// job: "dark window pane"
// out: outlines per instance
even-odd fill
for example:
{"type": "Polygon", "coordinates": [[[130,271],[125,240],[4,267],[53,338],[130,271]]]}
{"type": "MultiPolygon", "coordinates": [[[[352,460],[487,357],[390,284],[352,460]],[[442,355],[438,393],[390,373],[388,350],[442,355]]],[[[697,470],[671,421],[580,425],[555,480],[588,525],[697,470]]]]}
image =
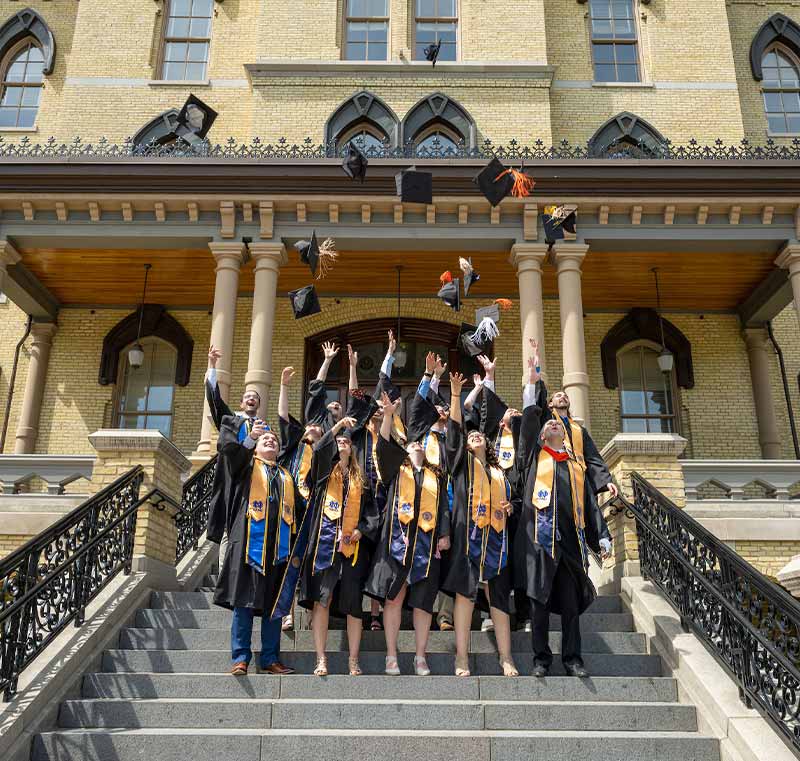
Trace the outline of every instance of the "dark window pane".
{"type": "Polygon", "coordinates": [[[594,62],[597,64],[614,64],[614,50],[612,45],[604,44],[593,44],[593,52],[594,62]]]}
{"type": "Polygon", "coordinates": [[[438,60],[447,61],[457,61],[457,45],[454,43],[443,42],[438,58],[438,60]]]}
{"type": "Polygon", "coordinates": [[[165,61],[182,61],[186,60],[187,48],[187,43],[168,43],[165,47],[165,61]]]}
{"type": "Polygon", "coordinates": [[[183,17],[178,17],[169,19],[166,33],[168,37],[189,37],[190,23],[189,18],[183,17]]]}
{"type": "Polygon", "coordinates": [[[616,81],[616,75],[614,65],[597,65],[595,68],[595,80],[601,82],[609,82],[616,81]]]}
{"type": "Polygon", "coordinates": [[[203,16],[210,17],[212,13],[213,0],[193,0],[192,9],[192,15],[197,16],[203,16]]]}
{"type": "Polygon", "coordinates": [[[597,19],[592,21],[592,35],[596,38],[613,38],[612,29],[612,22],[608,20],[597,19]]]}
{"type": "Polygon", "coordinates": [[[171,0],[169,7],[170,15],[173,16],[186,16],[190,15],[191,5],[191,0],[171,0]]]}
{"type": "Polygon", "coordinates": [[[633,3],[629,0],[613,0],[612,8],[614,17],[620,19],[629,19],[633,17],[633,3]]]}
{"type": "Polygon", "coordinates": [[[387,26],[385,22],[380,22],[376,23],[370,23],[368,30],[368,37],[370,44],[375,43],[386,43],[387,37],[387,26]]]}
{"type": "Polygon", "coordinates": [[[22,106],[34,107],[38,106],[41,88],[35,87],[27,87],[23,89],[22,100],[22,106]]]}
{"type": "Polygon", "coordinates": [[[782,110],[782,103],[781,94],[776,92],[765,92],[763,93],[766,112],[778,112],[782,110]]]}
{"type": "Polygon", "coordinates": [[[24,80],[26,67],[24,61],[16,60],[9,68],[6,74],[6,81],[13,82],[21,82],[24,80]]]}
{"type": "Polygon", "coordinates": [[[622,432],[639,433],[647,433],[647,428],[646,422],[644,419],[628,418],[624,418],[622,421],[622,432]]]}
{"type": "Polygon", "coordinates": [[[619,45],[615,46],[615,50],[618,64],[637,64],[637,59],[636,55],[637,53],[636,46],[632,44],[627,45],[619,45]]]}
{"type": "Polygon", "coordinates": [[[438,0],[438,10],[437,17],[456,17],[456,0],[438,0]]]}
{"type": "Polygon", "coordinates": [[[28,49],[28,59],[29,63],[44,63],[43,53],[41,49],[37,46],[32,44],[28,49]]]}
{"type": "Polygon", "coordinates": [[[436,16],[435,7],[436,5],[435,0],[417,0],[417,11],[416,16],[421,17],[430,18],[436,16]]]}
{"type": "Polygon", "coordinates": [[[618,81],[625,82],[635,82],[639,80],[638,70],[638,66],[634,65],[621,65],[617,67],[618,71],[618,81]]]}
{"type": "Polygon", "coordinates": [[[164,64],[163,79],[168,80],[180,80],[184,79],[185,64],[176,62],[172,63],[168,62],[164,64]]]}
{"type": "Polygon", "coordinates": [[[23,87],[7,87],[2,98],[2,106],[18,106],[21,102],[23,87]]]}
{"type": "Polygon", "coordinates": [[[367,40],[368,28],[368,24],[364,22],[352,22],[348,24],[348,42],[364,42],[367,40]]]}
{"type": "Polygon", "coordinates": [[[787,132],[786,124],[784,116],[782,114],[778,115],[770,114],[768,117],[768,127],[770,132],[777,133],[783,133],[787,132]]]}
{"type": "Polygon", "coordinates": [[[378,61],[387,59],[387,45],[383,43],[370,43],[368,50],[368,60],[376,60],[378,61]]]}
{"type": "Polygon", "coordinates": [[[787,131],[791,133],[800,133],[800,114],[790,114],[786,116],[787,126],[787,131]]]}
{"type": "Polygon", "coordinates": [[[17,111],[16,107],[12,108],[4,107],[0,106],[0,127],[12,127],[16,126],[17,115],[17,111]]]}
{"type": "Polygon", "coordinates": [[[777,67],[777,57],[775,51],[770,51],[763,56],[762,61],[762,67],[777,67]]]}
{"type": "Polygon", "coordinates": [[[207,43],[190,43],[189,48],[188,60],[195,62],[203,62],[207,59],[208,45],[207,43]]]}
{"type": "Polygon", "coordinates": [[[211,24],[211,20],[206,18],[196,18],[191,21],[190,36],[196,38],[206,38],[210,37],[211,24]]]}
{"type": "Polygon", "coordinates": [[[186,66],[185,80],[189,81],[200,81],[205,79],[206,65],[205,63],[188,63],[186,66]]]}
{"type": "Polygon", "coordinates": [[[366,60],[366,43],[349,43],[346,45],[345,56],[347,60],[366,60]]]}
{"type": "Polygon", "coordinates": [[[614,27],[615,37],[625,39],[634,39],[636,36],[635,25],[632,20],[618,20],[614,22],[614,27]]]}
{"type": "Polygon", "coordinates": [[[800,112],[800,93],[796,91],[794,92],[782,92],[783,110],[787,112],[800,112]]]}

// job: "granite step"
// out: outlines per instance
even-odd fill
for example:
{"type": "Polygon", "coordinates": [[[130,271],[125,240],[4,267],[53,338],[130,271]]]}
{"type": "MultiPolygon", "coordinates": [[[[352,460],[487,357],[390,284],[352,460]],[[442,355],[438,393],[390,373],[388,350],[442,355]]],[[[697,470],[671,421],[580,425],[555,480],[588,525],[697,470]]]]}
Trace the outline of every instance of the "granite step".
{"type": "Polygon", "coordinates": [[[677,702],[677,681],[668,677],[593,677],[589,679],[549,676],[545,678],[521,677],[515,679],[487,676],[465,678],[452,676],[365,676],[357,679],[344,675],[331,675],[323,679],[309,675],[298,674],[285,677],[252,674],[235,679],[226,674],[91,673],[84,676],[81,695],[85,698],[139,698],[146,699],[187,697],[216,699],[249,697],[259,699],[293,698],[402,700],[412,696],[419,700],[436,699],[446,694],[450,700],[573,701],[577,700],[639,702],[677,702]]]}
{"type": "Polygon", "coordinates": [[[378,749],[391,749],[392,761],[450,761],[461,757],[476,761],[517,761],[524,758],[534,758],[538,761],[562,761],[566,758],[579,758],[583,761],[607,761],[612,758],[630,761],[674,761],[679,758],[697,761],[720,761],[719,744],[716,739],[691,732],[562,731],[490,731],[314,730],[238,730],[222,729],[190,730],[168,729],[93,730],[77,729],[42,733],[35,738],[31,761],[141,761],[147,759],[166,761],[305,761],[311,758],[323,758],[344,761],[372,757],[378,749]]]}
{"type": "Polygon", "coordinates": [[[676,703],[615,703],[591,701],[572,702],[452,700],[388,699],[259,699],[244,697],[237,699],[120,699],[66,700],[61,707],[58,726],[65,728],[136,728],[325,729],[333,726],[338,729],[445,730],[544,730],[589,731],[601,726],[613,727],[616,731],[639,732],[691,732],[697,729],[695,707],[676,703]]]}
{"type": "MultiPolygon", "coordinates": [[[[203,673],[224,673],[230,669],[230,652],[226,650],[117,650],[107,650],[103,657],[103,671],[110,672],[203,673]]],[[[584,661],[590,674],[601,676],[662,676],[662,666],[658,655],[638,654],[584,653],[584,661]]],[[[496,675],[501,673],[497,657],[495,653],[472,653],[470,657],[471,669],[475,675],[496,675]]],[[[281,654],[282,661],[305,675],[313,672],[316,660],[313,652],[288,651],[281,654]]],[[[428,663],[433,674],[452,675],[454,670],[454,654],[430,653],[428,663]]],[[[360,661],[364,674],[382,674],[385,666],[384,652],[362,652],[360,661]]],[[[347,674],[347,652],[338,651],[327,654],[330,673],[347,674]]],[[[532,668],[532,653],[515,653],[515,662],[521,674],[529,674],[532,668]]],[[[404,674],[413,674],[413,653],[399,653],[399,665],[404,674]]],[[[554,675],[564,674],[560,661],[556,657],[552,671],[554,675]]],[[[256,650],[253,662],[259,657],[256,650]]]]}

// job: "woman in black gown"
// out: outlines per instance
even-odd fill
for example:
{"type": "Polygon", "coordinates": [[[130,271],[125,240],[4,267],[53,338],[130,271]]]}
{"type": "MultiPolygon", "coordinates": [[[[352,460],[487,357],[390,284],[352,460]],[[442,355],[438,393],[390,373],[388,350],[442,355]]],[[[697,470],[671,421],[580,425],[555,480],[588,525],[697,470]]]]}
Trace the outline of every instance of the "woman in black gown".
{"type": "Polygon", "coordinates": [[[391,401],[385,392],[382,399],[384,414],[377,446],[377,458],[381,475],[388,494],[380,536],[366,588],[367,595],[384,603],[383,619],[387,646],[385,674],[400,675],[397,657],[397,642],[404,602],[412,609],[416,644],[415,673],[425,677],[430,674],[426,654],[434,604],[439,590],[441,552],[449,549],[450,520],[447,495],[440,472],[426,462],[423,444],[418,441],[409,443],[404,450],[392,437],[393,417],[401,400],[391,401]]]}
{"type": "Polygon", "coordinates": [[[469,676],[468,654],[472,616],[479,589],[483,589],[488,599],[497,643],[500,664],[505,676],[517,676],[518,672],[512,659],[509,605],[512,584],[511,574],[508,518],[512,512],[511,487],[503,470],[499,467],[483,433],[474,429],[465,436],[460,399],[465,377],[451,373],[451,405],[446,442],[453,489],[450,566],[442,589],[455,596],[454,617],[456,636],[456,652],[455,671],[456,676],[469,676]]]}
{"type": "Polygon", "coordinates": [[[370,562],[368,545],[377,538],[379,519],[372,494],[353,453],[349,432],[355,421],[347,416],[336,423],[315,446],[309,480],[313,488],[308,507],[313,511],[308,548],[306,552],[301,576],[299,602],[304,608],[313,609],[312,621],[317,659],[314,675],[327,676],[326,647],[330,613],[347,619],[349,654],[349,671],[351,675],[360,675],[359,656],[362,627],[362,602],[364,585],[370,562]]]}

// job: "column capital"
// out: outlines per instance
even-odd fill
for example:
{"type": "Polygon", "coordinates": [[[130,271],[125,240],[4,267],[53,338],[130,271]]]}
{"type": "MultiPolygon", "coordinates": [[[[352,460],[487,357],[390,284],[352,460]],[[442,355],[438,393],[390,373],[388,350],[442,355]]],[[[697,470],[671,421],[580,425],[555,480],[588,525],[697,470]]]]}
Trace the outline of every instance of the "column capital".
{"type": "Polygon", "coordinates": [[[256,262],[256,268],[273,267],[276,269],[288,263],[288,257],[285,246],[279,241],[259,241],[249,244],[249,250],[251,258],[256,262]]]}
{"type": "Polygon", "coordinates": [[[209,248],[217,263],[217,269],[224,266],[228,267],[232,267],[238,270],[244,262],[246,247],[243,242],[233,241],[213,241],[209,242],[209,248]]]}
{"type": "Polygon", "coordinates": [[[36,322],[34,321],[31,328],[31,333],[35,342],[42,343],[50,343],[58,328],[57,324],[54,322],[36,322]]]}
{"type": "Polygon", "coordinates": [[[510,263],[520,272],[530,270],[541,270],[541,266],[549,252],[549,248],[548,244],[531,243],[517,243],[512,246],[509,259],[510,263]]]}
{"type": "Polygon", "coordinates": [[[0,270],[5,270],[7,266],[16,264],[21,260],[21,256],[15,247],[6,239],[0,239],[0,270]]]}
{"type": "Polygon", "coordinates": [[[780,268],[788,269],[791,275],[800,273],[800,243],[787,243],[783,248],[774,263],[780,268]]]}
{"type": "Polygon", "coordinates": [[[589,249],[589,244],[567,243],[559,241],[553,246],[553,258],[559,272],[571,269],[575,269],[579,272],[582,263],[589,249]]]}
{"type": "Polygon", "coordinates": [[[767,347],[768,333],[765,327],[757,326],[747,327],[742,329],[742,336],[748,349],[766,349],[767,347]]]}

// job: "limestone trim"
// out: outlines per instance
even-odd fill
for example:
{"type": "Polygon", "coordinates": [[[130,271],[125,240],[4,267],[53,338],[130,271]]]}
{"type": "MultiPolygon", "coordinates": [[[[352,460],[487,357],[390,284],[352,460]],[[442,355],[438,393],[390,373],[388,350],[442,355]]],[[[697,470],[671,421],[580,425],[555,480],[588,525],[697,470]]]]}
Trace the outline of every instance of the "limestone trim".
{"type": "Polygon", "coordinates": [[[159,431],[155,430],[115,429],[101,429],[88,436],[89,441],[96,450],[101,451],[123,452],[130,451],[153,453],[164,457],[181,472],[189,472],[191,463],[174,444],[159,431]]]}
{"type": "MultiPolygon", "coordinates": [[[[546,259],[549,249],[548,244],[517,244],[511,247],[510,261],[517,271],[520,306],[522,353],[523,358],[528,358],[530,351],[529,339],[534,338],[538,343],[543,379],[547,380],[544,333],[543,295],[542,282],[542,265],[546,259]]],[[[527,381],[526,362],[523,360],[523,384],[527,381]]]]}
{"type": "Polygon", "coordinates": [[[674,433],[651,433],[647,434],[635,433],[618,433],[601,449],[601,454],[611,468],[620,459],[632,455],[660,456],[672,458],[677,458],[684,450],[688,442],[684,437],[674,433]]]}
{"type": "Polygon", "coordinates": [[[10,241],[5,239],[0,241],[0,274],[3,274],[6,270],[8,266],[16,264],[21,260],[21,255],[10,241]]]}
{"type": "Polygon", "coordinates": [[[752,389],[762,457],[767,460],[779,459],[781,455],[781,444],[771,386],[771,378],[770,355],[768,351],[768,334],[766,328],[744,328],[742,333],[747,349],[752,389]]]}
{"type": "Polygon", "coordinates": [[[788,270],[798,322],[800,325],[800,243],[789,243],[783,249],[775,262],[777,266],[788,270]]]}

